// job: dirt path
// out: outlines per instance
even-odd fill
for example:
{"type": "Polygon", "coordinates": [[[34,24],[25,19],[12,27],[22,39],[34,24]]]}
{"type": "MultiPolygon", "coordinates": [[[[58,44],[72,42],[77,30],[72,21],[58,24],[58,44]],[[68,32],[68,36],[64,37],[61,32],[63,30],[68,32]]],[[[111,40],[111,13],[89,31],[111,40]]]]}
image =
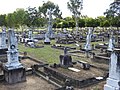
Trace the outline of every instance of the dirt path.
{"type": "Polygon", "coordinates": [[[33,75],[31,76],[27,76],[27,81],[25,82],[15,84],[9,85],[4,84],[6,83],[0,83],[0,90],[55,90],[55,88],[58,88],[53,85],[47,82],[39,77],[33,75]]]}

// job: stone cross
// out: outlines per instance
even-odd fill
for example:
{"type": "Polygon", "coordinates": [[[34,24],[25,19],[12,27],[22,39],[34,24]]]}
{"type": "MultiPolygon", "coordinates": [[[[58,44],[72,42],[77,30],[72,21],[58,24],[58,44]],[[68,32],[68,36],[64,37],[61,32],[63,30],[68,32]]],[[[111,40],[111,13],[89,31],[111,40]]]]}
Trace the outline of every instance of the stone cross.
{"type": "Polygon", "coordinates": [[[4,26],[2,29],[2,33],[0,33],[0,49],[4,49],[7,48],[6,41],[6,28],[4,26]]]}
{"type": "Polygon", "coordinates": [[[107,82],[104,86],[104,90],[120,90],[120,49],[113,49],[113,51],[110,58],[109,67],[109,77],[107,78],[107,82]]]}
{"type": "Polygon", "coordinates": [[[86,43],[84,48],[87,52],[88,51],[92,50],[91,45],[91,39],[93,28],[89,28],[88,34],[86,38],[86,43]]]}
{"type": "Polygon", "coordinates": [[[115,41],[113,36],[113,32],[112,32],[110,37],[108,46],[107,50],[109,51],[113,51],[113,50],[115,46],[114,45],[115,41]]]}
{"type": "Polygon", "coordinates": [[[21,63],[20,63],[18,58],[19,54],[17,48],[17,39],[13,30],[11,29],[9,29],[8,34],[8,43],[9,47],[8,48],[7,55],[8,61],[5,66],[9,69],[9,70],[23,67],[21,63]]]}

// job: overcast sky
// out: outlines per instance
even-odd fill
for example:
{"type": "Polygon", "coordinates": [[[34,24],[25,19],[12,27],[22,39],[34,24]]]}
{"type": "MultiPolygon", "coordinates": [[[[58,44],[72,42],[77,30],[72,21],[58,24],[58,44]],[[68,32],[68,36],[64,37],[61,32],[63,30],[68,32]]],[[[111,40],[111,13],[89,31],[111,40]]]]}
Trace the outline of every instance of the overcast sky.
{"type": "MultiPolygon", "coordinates": [[[[0,3],[0,14],[4,14],[11,13],[17,9],[15,8],[23,8],[25,9],[30,6],[33,7],[37,7],[42,5],[43,1],[46,1],[44,2],[49,1],[47,0],[1,0],[0,3]]],[[[105,10],[109,8],[110,3],[114,1],[115,0],[83,0],[83,6],[82,15],[86,15],[90,17],[95,17],[103,15],[103,12],[107,11],[105,10]]],[[[62,10],[63,16],[63,17],[70,16],[71,16],[71,14],[69,10],[67,8],[67,3],[69,0],[48,0],[50,1],[54,2],[54,3],[59,5],[61,12],[62,10]]]]}

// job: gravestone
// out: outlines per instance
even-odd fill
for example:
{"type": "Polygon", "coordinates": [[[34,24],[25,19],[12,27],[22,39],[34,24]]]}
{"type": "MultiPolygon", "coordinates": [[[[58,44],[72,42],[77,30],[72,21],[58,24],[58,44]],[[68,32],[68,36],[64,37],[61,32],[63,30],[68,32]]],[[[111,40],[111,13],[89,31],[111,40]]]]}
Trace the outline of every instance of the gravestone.
{"type": "Polygon", "coordinates": [[[72,57],[69,55],[67,53],[68,49],[67,51],[67,47],[65,47],[64,50],[64,55],[60,55],[59,57],[60,59],[60,65],[64,67],[67,67],[72,66],[72,57]]]}
{"type": "Polygon", "coordinates": [[[5,52],[9,49],[7,49],[6,40],[6,29],[4,28],[2,28],[2,33],[0,33],[0,55],[3,54],[7,54],[7,52],[5,52]]]}
{"type": "Polygon", "coordinates": [[[107,78],[107,82],[104,86],[104,90],[120,90],[120,49],[114,49],[111,55],[111,60],[110,58],[111,61],[109,63],[109,77],[107,78]]]}
{"type": "Polygon", "coordinates": [[[34,38],[33,40],[32,30],[29,30],[28,34],[28,38],[26,43],[31,47],[34,48],[35,47],[34,38]]]}
{"type": "Polygon", "coordinates": [[[28,38],[31,40],[33,40],[32,31],[33,30],[29,30],[28,34],[28,38]]]}
{"type": "Polygon", "coordinates": [[[113,34],[112,32],[109,40],[107,51],[108,50],[109,51],[113,51],[113,50],[115,46],[114,47],[115,40],[113,36],[113,34]]]}
{"type": "Polygon", "coordinates": [[[94,28],[89,28],[88,34],[86,38],[86,43],[84,48],[87,52],[88,51],[92,50],[91,46],[91,42],[92,30],[94,28]]]}
{"type": "Polygon", "coordinates": [[[91,43],[91,38],[93,29],[94,28],[90,27],[89,28],[88,34],[86,38],[86,43],[84,48],[86,52],[86,56],[89,57],[88,54],[88,52],[92,50],[91,43]]]}
{"type": "Polygon", "coordinates": [[[48,28],[48,30],[45,35],[45,38],[44,43],[46,44],[50,44],[50,36],[52,38],[53,37],[52,24],[52,13],[50,9],[48,13],[49,15],[48,28]]]}
{"type": "Polygon", "coordinates": [[[19,82],[27,80],[26,79],[25,68],[23,66],[19,61],[18,55],[19,56],[17,45],[17,38],[15,36],[14,31],[10,29],[8,32],[8,40],[9,38],[8,43],[9,47],[8,48],[7,54],[8,62],[4,65],[3,66],[4,73],[5,79],[5,81],[9,83],[10,84],[19,82]]]}

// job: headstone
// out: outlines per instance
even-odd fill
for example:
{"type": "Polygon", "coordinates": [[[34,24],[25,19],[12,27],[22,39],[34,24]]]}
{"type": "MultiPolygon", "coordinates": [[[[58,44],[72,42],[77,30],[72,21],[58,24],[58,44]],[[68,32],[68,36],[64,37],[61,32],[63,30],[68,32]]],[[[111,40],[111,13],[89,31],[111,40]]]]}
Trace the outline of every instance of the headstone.
{"type": "Polygon", "coordinates": [[[87,51],[88,51],[92,50],[91,46],[91,42],[92,30],[94,28],[89,28],[88,34],[86,38],[86,42],[84,50],[85,49],[87,51]]]}
{"type": "Polygon", "coordinates": [[[2,33],[0,33],[0,54],[7,54],[6,50],[7,51],[6,36],[6,31],[5,27],[3,28],[2,29],[2,33]]]}
{"type": "Polygon", "coordinates": [[[91,38],[93,29],[94,28],[90,27],[89,28],[88,34],[86,38],[86,43],[84,48],[86,52],[86,57],[88,58],[89,57],[89,53],[88,52],[92,50],[91,43],[91,38]]]}
{"type": "Polygon", "coordinates": [[[104,86],[104,90],[120,90],[120,49],[114,49],[111,55],[110,61],[111,60],[109,64],[109,77],[107,78],[107,82],[104,86]]]}
{"type": "Polygon", "coordinates": [[[113,36],[113,32],[110,37],[108,46],[107,50],[109,51],[113,51],[114,47],[115,40],[113,36]]]}
{"type": "Polygon", "coordinates": [[[32,39],[33,41],[32,30],[29,30],[28,37],[31,41],[32,39]]]}
{"type": "Polygon", "coordinates": [[[46,44],[50,44],[50,38],[49,40],[50,36],[52,38],[53,37],[52,24],[52,13],[50,9],[48,13],[49,13],[49,15],[48,28],[48,30],[45,35],[45,38],[44,43],[46,44]]]}
{"type": "Polygon", "coordinates": [[[67,54],[67,47],[65,47],[64,50],[64,55],[61,55],[59,56],[60,60],[60,65],[64,67],[67,67],[72,66],[72,57],[71,56],[67,54]]]}
{"type": "Polygon", "coordinates": [[[10,29],[8,32],[8,40],[9,38],[8,43],[9,47],[8,48],[7,54],[8,62],[3,66],[4,70],[4,74],[5,78],[6,81],[11,84],[11,83],[15,83],[19,82],[24,81],[26,80],[25,69],[21,63],[19,61],[18,55],[19,57],[19,55],[17,47],[17,40],[15,36],[14,31],[10,29]]]}

